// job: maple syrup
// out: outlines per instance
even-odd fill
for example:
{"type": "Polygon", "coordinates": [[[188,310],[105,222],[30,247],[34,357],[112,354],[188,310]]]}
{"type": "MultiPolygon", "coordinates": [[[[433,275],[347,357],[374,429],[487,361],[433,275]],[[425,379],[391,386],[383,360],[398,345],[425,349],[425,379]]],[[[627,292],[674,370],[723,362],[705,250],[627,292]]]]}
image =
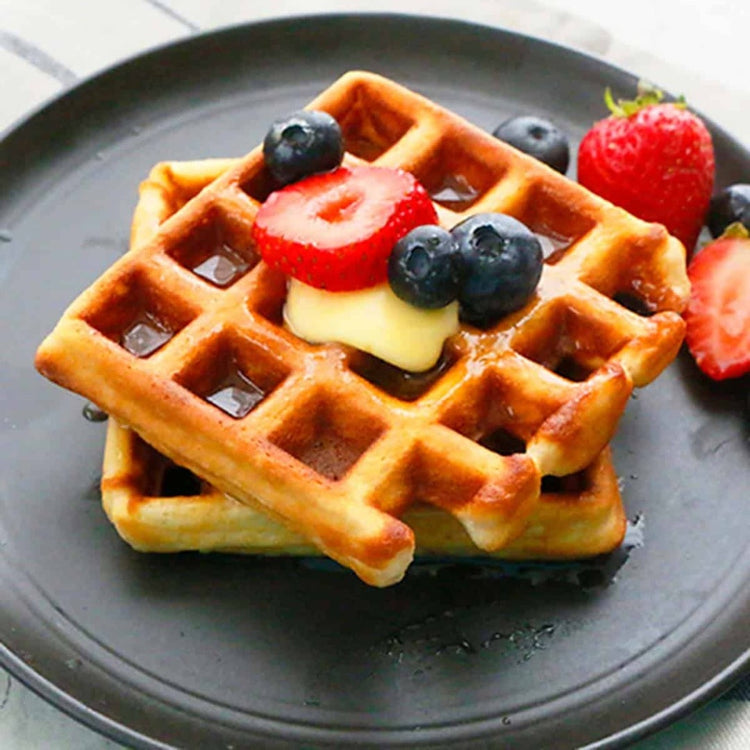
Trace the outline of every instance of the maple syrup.
{"type": "Polygon", "coordinates": [[[203,398],[235,419],[239,419],[245,416],[261,402],[266,395],[265,391],[243,373],[233,364],[231,371],[218,385],[215,389],[203,398]]]}
{"type": "Polygon", "coordinates": [[[191,268],[192,272],[209,282],[221,288],[228,287],[251,268],[251,263],[225,243],[218,243],[213,253],[196,265],[191,268]]]}
{"type": "Polygon", "coordinates": [[[175,333],[155,316],[145,310],[141,310],[120,335],[120,345],[136,357],[145,358],[151,355],[169,341],[175,333]]]}
{"type": "Polygon", "coordinates": [[[536,236],[540,242],[545,263],[554,264],[560,261],[569,247],[573,244],[573,238],[567,237],[561,235],[549,233],[535,232],[536,236]]]}
{"type": "Polygon", "coordinates": [[[431,369],[421,372],[410,372],[390,364],[372,355],[361,352],[356,360],[351,365],[353,371],[374,385],[397,399],[408,402],[414,402],[430,389],[451,366],[454,360],[443,352],[437,363],[431,369]]]}
{"type": "Polygon", "coordinates": [[[479,191],[470,184],[465,176],[458,174],[448,174],[443,177],[442,181],[430,189],[429,194],[432,200],[453,211],[459,212],[467,209],[479,198],[479,191]]]}

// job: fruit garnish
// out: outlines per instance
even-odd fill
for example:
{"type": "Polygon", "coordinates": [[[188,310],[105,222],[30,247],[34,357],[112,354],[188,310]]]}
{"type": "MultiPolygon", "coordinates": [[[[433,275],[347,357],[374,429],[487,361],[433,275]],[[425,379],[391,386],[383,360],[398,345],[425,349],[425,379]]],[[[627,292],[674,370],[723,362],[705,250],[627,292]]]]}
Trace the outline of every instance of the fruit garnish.
{"type": "Polygon", "coordinates": [[[439,360],[445,339],[459,329],[457,302],[432,310],[420,309],[398,298],[386,282],[363,290],[347,292],[332,292],[311,287],[293,278],[289,284],[284,312],[285,323],[294,334],[312,343],[335,342],[347,344],[369,353],[397,367],[410,372],[422,372],[434,366],[439,360]]]}
{"type": "Polygon", "coordinates": [[[534,292],[541,276],[543,264],[542,247],[537,237],[521,222],[507,215],[495,213],[485,213],[472,216],[456,225],[451,231],[458,247],[461,259],[461,276],[459,292],[462,319],[474,325],[484,327],[494,324],[502,317],[522,307],[534,292]]]}
{"type": "Polygon", "coordinates": [[[303,110],[273,122],[264,139],[263,152],[265,163],[271,174],[279,185],[283,186],[312,174],[329,171],[339,166],[343,157],[344,149],[341,129],[337,121],[328,113],[315,110],[303,110]]]}
{"type": "Polygon", "coordinates": [[[700,369],[712,378],[718,380],[736,377],[750,371],[750,235],[743,225],[735,223],[728,228],[724,235],[708,244],[693,258],[688,268],[688,274],[692,287],[691,294],[684,316],[686,323],[686,340],[688,347],[700,369]]]}
{"type": "Polygon", "coordinates": [[[740,184],[729,185],[712,198],[707,219],[707,224],[713,237],[718,237],[722,235],[729,225],[740,221],[750,232],[750,184],[740,184]]]}
{"type": "Polygon", "coordinates": [[[341,167],[331,172],[306,178],[271,194],[258,211],[252,230],[252,236],[259,253],[268,264],[311,286],[332,291],[347,291],[365,288],[386,280],[388,258],[395,243],[415,226],[437,222],[436,211],[425,189],[412,175],[402,170],[371,166],[341,167]]]}
{"type": "Polygon", "coordinates": [[[459,275],[459,252],[453,237],[448,231],[436,225],[423,225],[413,229],[397,242],[390,255],[388,265],[388,277],[391,288],[400,299],[419,308],[430,309],[440,308],[454,301],[458,295],[459,275]]]}
{"type": "Polygon", "coordinates": [[[663,102],[661,91],[639,87],[639,97],[631,102],[621,100],[615,103],[609,91],[605,97],[613,115],[594,124],[581,141],[578,154],[578,179],[581,184],[606,199],[644,220],[661,223],[685,245],[688,253],[692,252],[705,218],[712,192],[715,171],[713,145],[710,134],[703,122],[685,107],[684,102],[663,102]]]}
{"type": "Polygon", "coordinates": [[[523,152],[536,158],[564,175],[569,165],[569,147],[567,135],[555,124],[541,117],[527,115],[513,117],[500,124],[493,132],[494,136],[523,152]]]}

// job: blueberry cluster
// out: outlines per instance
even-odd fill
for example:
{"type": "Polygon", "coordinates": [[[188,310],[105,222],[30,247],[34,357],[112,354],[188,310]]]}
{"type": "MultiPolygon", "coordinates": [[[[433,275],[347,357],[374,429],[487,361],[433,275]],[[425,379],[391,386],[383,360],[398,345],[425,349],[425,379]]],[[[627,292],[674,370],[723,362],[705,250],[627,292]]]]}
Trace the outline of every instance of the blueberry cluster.
{"type": "MultiPolygon", "coordinates": [[[[424,225],[415,228],[397,242],[389,258],[388,277],[393,291],[404,301],[423,309],[440,309],[458,298],[463,321],[484,328],[523,306],[537,286],[543,266],[543,255],[539,240],[526,226],[512,217],[496,213],[476,214],[459,223],[450,232],[436,225],[424,225]]],[[[267,133],[263,145],[264,160],[271,174],[279,185],[287,185],[310,175],[335,169],[341,164],[344,148],[341,128],[333,117],[323,111],[303,110],[274,122],[267,133]]],[[[503,136],[539,158],[547,158],[551,149],[558,168],[567,168],[567,141],[551,124],[528,118],[519,123],[516,119],[500,126],[494,134],[503,136]]]]}
{"type": "Polygon", "coordinates": [[[450,232],[438,226],[428,225],[415,228],[396,243],[389,259],[388,273],[390,285],[397,296],[416,307],[429,309],[443,307],[458,298],[461,317],[465,322],[481,327],[492,325],[502,317],[521,308],[531,296],[539,282],[543,265],[543,255],[540,241],[524,224],[509,216],[497,213],[484,213],[472,216],[456,225],[450,232]]]}

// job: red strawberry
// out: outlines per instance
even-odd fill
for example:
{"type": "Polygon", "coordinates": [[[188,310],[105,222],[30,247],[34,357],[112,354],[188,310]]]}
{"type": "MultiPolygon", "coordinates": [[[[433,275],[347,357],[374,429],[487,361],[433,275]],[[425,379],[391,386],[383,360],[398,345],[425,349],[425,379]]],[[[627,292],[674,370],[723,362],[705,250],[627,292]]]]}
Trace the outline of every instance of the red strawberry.
{"type": "Polygon", "coordinates": [[[259,252],[268,264],[314,287],[337,291],[361,289],[386,280],[388,258],[395,243],[417,225],[437,223],[436,211],[426,191],[412,175],[404,171],[372,166],[342,167],[328,173],[311,176],[271,194],[259,210],[251,233],[259,252]]]}
{"type": "Polygon", "coordinates": [[[689,264],[688,273],[692,286],[691,296],[685,312],[687,344],[699,367],[708,375],[717,380],[739,376],[750,371],[750,236],[741,224],[731,225],[722,237],[705,246],[689,264]]]}
{"type": "Polygon", "coordinates": [[[684,244],[689,254],[693,250],[710,202],[714,178],[714,156],[711,136],[701,120],[685,108],[684,103],[660,103],[662,95],[658,90],[639,88],[639,95],[635,102],[613,101],[608,89],[604,97],[613,115],[596,123],[583,138],[578,153],[578,180],[584,186],[643,220],[661,223],[684,244]]]}

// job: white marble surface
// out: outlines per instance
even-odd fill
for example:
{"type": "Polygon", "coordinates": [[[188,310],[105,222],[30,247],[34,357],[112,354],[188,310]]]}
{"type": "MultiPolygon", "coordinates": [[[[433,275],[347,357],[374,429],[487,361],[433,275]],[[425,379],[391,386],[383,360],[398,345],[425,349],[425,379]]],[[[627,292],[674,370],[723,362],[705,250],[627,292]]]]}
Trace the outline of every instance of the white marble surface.
{"type": "MultiPolygon", "coordinates": [[[[602,0],[411,0],[368,2],[285,0],[262,4],[245,0],[0,0],[0,70],[5,84],[0,103],[0,131],[72,83],[120,59],[153,46],[197,32],[246,20],[324,11],[389,11],[439,15],[505,27],[564,43],[618,64],[675,92],[684,92],[690,101],[750,147],[750,55],[745,37],[750,27],[750,4],[741,0],[632,0],[613,4],[602,0]]],[[[50,706],[0,670],[0,750],[101,750],[120,746],[97,735],[50,706]]],[[[750,747],[750,702],[724,699],[635,746],[640,750],[694,750],[739,750],[750,747]]]]}

